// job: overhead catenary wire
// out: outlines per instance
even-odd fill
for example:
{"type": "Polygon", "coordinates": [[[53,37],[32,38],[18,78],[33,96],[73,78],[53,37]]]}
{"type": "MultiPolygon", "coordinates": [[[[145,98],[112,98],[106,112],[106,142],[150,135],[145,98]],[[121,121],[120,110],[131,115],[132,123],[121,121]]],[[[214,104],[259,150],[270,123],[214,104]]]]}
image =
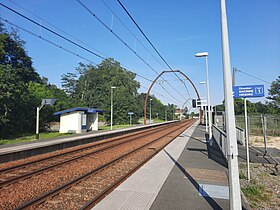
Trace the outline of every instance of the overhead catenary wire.
{"type": "Polygon", "coordinates": [[[137,37],[128,27],[128,26],[124,24],[124,23],[113,10],[104,0],[100,0],[105,6],[117,19],[126,29],[140,44],[157,62],[164,68],[164,67],[160,62],[152,53],[137,37]]]}
{"type": "MultiPolygon", "coordinates": [[[[101,24],[102,25],[108,30],[121,42],[131,51],[146,65],[153,71],[158,75],[160,74],[148,63],[134,50],[118,35],[107,25],[91,10],[83,3],[79,0],[76,0],[82,7],[98,20],[101,24]]],[[[184,96],[179,92],[171,85],[168,83],[167,83],[170,87],[182,97],[184,98],[184,96]]]]}
{"type": "MultiPolygon", "coordinates": [[[[174,101],[171,99],[153,90],[151,90],[151,93],[153,93],[157,95],[161,96],[166,99],[174,103],[178,103],[175,101],[174,101]]],[[[140,84],[141,87],[148,90],[149,88],[146,87],[140,84]]]]}
{"type": "Polygon", "coordinates": [[[1,3],[0,4],[0,5],[11,11],[16,14],[31,22],[36,25],[39,26],[53,34],[63,39],[80,48],[98,57],[102,59],[104,59],[104,57],[94,52],[93,51],[86,48],[79,44],[64,36],[45,26],[39,23],[24,15],[9,7],[1,3]]]}
{"type": "MultiPolygon", "coordinates": [[[[152,47],[158,55],[168,67],[170,70],[174,70],[171,67],[159,52],[154,45],[146,35],[137,23],[132,16],[128,11],[124,5],[122,4],[120,0],[117,0],[117,1],[129,17],[133,22],[138,29],[144,37],[152,47]]],[[[179,76],[174,72],[173,72],[176,77],[182,81],[186,89],[189,96],[190,96],[190,94],[186,85],[185,82],[183,82],[179,76]]]]}
{"type": "MultiPolygon", "coordinates": [[[[11,0],[8,0],[11,2],[28,13],[36,17],[44,22],[45,22],[53,27],[69,36],[77,41],[94,50],[103,55],[102,59],[106,59],[106,57],[110,57],[100,51],[90,46],[84,42],[70,34],[47,21],[35,14],[31,12],[25,8],[11,0]]],[[[43,37],[32,32],[17,25],[1,18],[4,21],[9,23],[9,24],[14,26],[28,33],[49,43],[62,49],[64,49],[72,54],[77,55],[84,60],[94,64],[97,65],[97,64],[92,61],[80,56],[77,54],[71,51],[66,49],[61,46],[54,43],[43,37]]],[[[125,67],[124,70],[130,71],[137,75],[139,77],[147,81],[152,82],[153,82],[152,80],[147,78],[132,71],[125,67]]],[[[110,63],[115,65],[115,63],[109,61],[110,63]]]]}
{"type": "Polygon", "coordinates": [[[7,0],[9,1],[26,12],[32,15],[42,21],[53,27],[59,31],[67,35],[78,42],[84,45],[93,50],[106,57],[110,57],[107,55],[106,55],[100,51],[87,44],[81,40],[65,31],[46,20],[40,17],[32,12],[28,10],[22,6],[11,0],[7,0]]]}
{"type": "MultiPolygon", "coordinates": [[[[0,5],[11,11],[27,20],[40,27],[63,39],[78,47],[95,56],[102,59],[106,59],[107,58],[94,52],[84,47],[68,38],[41,24],[24,15],[9,7],[1,3],[0,4],[0,5]]],[[[88,59],[83,57],[78,54],[53,42],[45,38],[40,35],[37,35],[34,33],[9,21],[10,24],[24,31],[53,45],[76,56],[80,58],[96,65],[98,65],[96,63],[88,59]]],[[[130,71],[132,72],[139,77],[151,82],[152,80],[149,79],[145,77],[135,73],[136,72],[130,71]]],[[[114,65],[115,65],[115,63],[108,61],[111,63],[114,65]]],[[[3,18],[4,21],[8,22],[8,20],[4,20],[3,18]]],[[[164,89],[165,91],[167,90],[165,89],[164,89]]]]}
{"type": "Polygon", "coordinates": [[[133,47],[131,47],[118,35],[107,25],[94,13],[83,3],[79,0],[76,0],[82,7],[98,20],[98,22],[99,22],[108,30],[120,41],[130,50],[143,62],[157,74],[159,74],[154,68],[150,66],[150,64],[145,61],[136,51],[131,48],[133,47]]]}
{"type": "MultiPolygon", "coordinates": [[[[18,25],[0,17],[0,20],[9,24],[29,34],[46,42],[56,47],[69,53],[86,61],[93,65],[97,66],[98,64],[70,50],[60,45],[55,43],[56,42],[51,41],[46,38],[45,39],[42,35],[38,35],[33,32],[18,25]]],[[[135,75],[147,81],[152,82],[154,82],[153,81],[139,74],[135,73],[132,71],[122,67],[124,70],[133,72],[135,75]]],[[[109,62],[114,65],[116,64],[109,61],[109,62]]],[[[170,94],[169,92],[166,93],[170,94]]],[[[163,96],[162,94],[161,96],[163,96]]]]}
{"type": "Polygon", "coordinates": [[[47,39],[40,35],[38,35],[22,27],[17,25],[18,24],[12,23],[13,22],[7,20],[0,17],[0,21],[1,20],[21,30],[27,33],[44,41],[52,45],[69,53],[86,61],[92,64],[96,65],[98,64],[94,62],[74,52],[62,46],[57,44],[54,42],[47,39]]]}
{"type": "MultiPolygon", "coordinates": [[[[0,21],[1,20],[23,31],[44,41],[54,46],[67,52],[84,60],[90,63],[95,65],[95,66],[99,65],[94,62],[70,50],[55,43],[45,38],[40,35],[38,35],[20,26],[0,17],[0,21]]],[[[155,92],[157,91],[151,91],[154,93],[161,96],[162,97],[168,99],[168,100],[173,102],[176,103],[176,102],[159,93],[155,92]]],[[[149,79],[138,74],[135,74],[138,76],[148,81],[153,81],[149,79]]],[[[140,86],[146,89],[148,89],[148,88],[140,84],[140,86]]]]}
{"type": "Polygon", "coordinates": [[[260,81],[264,82],[268,84],[270,84],[272,83],[257,77],[249,74],[238,69],[236,69],[237,71],[242,73],[246,75],[256,79],[260,81]]]}
{"type": "MultiPolygon", "coordinates": [[[[60,45],[55,43],[55,42],[48,40],[50,39],[45,38],[41,35],[38,35],[33,32],[18,25],[0,17],[0,21],[1,20],[23,31],[29,34],[46,42],[52,45],[69,53],[86,61],[90,63],[90,64],[94,64],[95,66],[99,65],[93,61],[86,58],[64,47],[60,45]]],[[[132,71],[122,67],[124,70],[133,72],[135,75],[147,81],[152,82],[152,80],[145,77],[132,71]]],[[[112,63],[110,64],[116,64],[114,63],[110,62],[112,63]]]]}
{"type": "Polygon", "coordinates": [[[158,84],[172,97],[172,98],[176,100],[180,103],[182,102],[180,102],[168,91],[166,89],[162,84],[158,84]]]}

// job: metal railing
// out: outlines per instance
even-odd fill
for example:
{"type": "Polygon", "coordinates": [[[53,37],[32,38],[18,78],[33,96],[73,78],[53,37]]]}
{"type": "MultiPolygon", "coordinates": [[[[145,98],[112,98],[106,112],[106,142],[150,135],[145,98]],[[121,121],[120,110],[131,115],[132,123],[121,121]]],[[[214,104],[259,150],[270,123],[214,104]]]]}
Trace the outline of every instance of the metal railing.
{"type": "MultiPolygon", "coordinates": [[[[213,131],[213,135],[214,139],[219,146],[221,150],[222,151],[225,158],[227,158],[227,140],[226,133],[216,126],[214,125],[212,125],[213,131]]],[[[238,127],[236,127],[236,138],[238,143],[243,144],[244,144],[244,130],[238,127]]]]}
{"type": "Polygon", "coordinates": [[[244,133],[245,135],[244,129],[241,128],[236,126],[236,133],[237,141],[239,144],[244,145],[245,143],[244,138],[245,140],[244,133]]]}
{"type": "MultiPolygon", "coordinates": [[[[263,128],[265,124],[266,130],[266,135],[271,136],[280,136],[280,118],[279,116],[265,115],[252,115],[248,116],[248,123],[249,131],[250,135],[256,135],[258,136],[263,135],[263,128]],[[262,120],[265,119],[263,124],[262,120]]],[[[236,118],[236,125],[242,128],[245,128],[244,120],[244,116],[242,115],[237,115],[236,118]]]]}

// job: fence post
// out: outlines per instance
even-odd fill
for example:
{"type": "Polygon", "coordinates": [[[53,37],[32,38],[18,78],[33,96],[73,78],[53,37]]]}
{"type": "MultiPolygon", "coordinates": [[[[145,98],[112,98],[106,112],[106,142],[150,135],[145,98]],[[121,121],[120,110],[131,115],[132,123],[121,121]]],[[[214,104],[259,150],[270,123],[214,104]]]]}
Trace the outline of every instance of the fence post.
{"type": "Polygon", "coordinates": [[[265,148],[264,157],[267,153],[267,148],[266,133],[266,126],[267,128],[266,123],[266,119],[265,115],[261,115],[262,126],[263,130],[264,144],[265,148]]]}
{"type": "Polygon", "coordinates": [[[248,136],[251,132],[251,119],[248,115],[248,136]]]}

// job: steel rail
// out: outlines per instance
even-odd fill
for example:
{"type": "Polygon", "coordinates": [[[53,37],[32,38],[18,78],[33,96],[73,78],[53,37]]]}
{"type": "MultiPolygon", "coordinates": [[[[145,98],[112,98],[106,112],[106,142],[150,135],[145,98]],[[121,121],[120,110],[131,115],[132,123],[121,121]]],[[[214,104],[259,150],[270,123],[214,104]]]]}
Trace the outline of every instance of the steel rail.
{"type": "MultiPolygon", "coordinates": [[[[112,191],[121,183],[137,170],[143,165],[147,162],[153,157],[166,146],[171,142],[179,135],[183,132],[183,131],[181,132],[171,140],[165,144],[161,146],[162,147],[158,150],[154,150],[156,151],[150,155],[147,159],[145,159],[132,168],[129,172],[121,177],[117,180],[110,186],[104,190],[98,195],[93,199],[85,204],[84,206],[79,209],[82,210],[90,210],[97,203],[110,192],[112,191]]],[[[190,122],[188,125],[184,125],[187,127],[188,127],[194,122],[190,122]]],[[[184,127],[183,125],[182,127],[184,127]]]]}
{"type": "MultiPolygon", "coordinates": [[[[18,169],[32,164],[37,163],[41,161],[49,160],[53,158],[55,158],[69,154],[82,151],[82,150],[86,150],[91,148],[92,147],[99,146],[108,143],[108,142],[98,142],[94,145],[86,146],[85,144],[84,147],[76,149],[69,151],[63,153],[57,154],[43,158],[25,163],[13,166],[6,168],[0,169],[0,173],[9,171],[14,169],[18,169]]],[[[133,133],[121,135],[116,137],[112,137],[114,140],[111,141],[117,141],[121,139],[126,138],[133,135],[147,132],[157,129],[158,127],[154,128],[149,128],[142,131],[136,131],[133,133]],[[125,135],[127,136],[124,136],[125,135]]],[[[169,124],[160,126],[161,127],[165,126],[169,126],[171,124],[169,124]]],[[[90,144],[95,142],[90,142],[92,143],[87,143],[90,144]]]]}
{"type": "MultiPolygon", "coordinates": [[[[103,169],[104,169],[117,162],[134,153],[139,151],[144,148],[158,141],[174,132],[173,128],[172,131],[169,132],[163,136],[157,138],[152,141],[147,143],[132,151],[130,151],[108,162],[103,165],[96,168],[62,185],[57,187],[51,191],[47,192],[36,198],[27,202],[16,208],[15,207],[16,210],[23,209],[28,209],[32,207],[32,206],[36,206],[45,201],[49,198],[57,195],[64,190],[69,188],[74,185],[80,183],[84,179],[88,178],[90,176],[95,174],[103,169]]],[[[190,125],[194,122],[192,121],[188,121],[188,127],[190,125]]],[[[180,128],[185,127],[187,126],[185,123],[182,127],[181,125],[180,128]]]]}
{"type": "MultiPolygon", "coordinates": [[[[104,148],[98,149],[94,151],[67,159],[50,165],[30,172],[25,174],[20,174],[19,176],[13,177],[10,179],[0,182],[0,188],[6,185],[14,183],[23,179],[26,179],[31,177],[45,172],[53,168],[58,167],[67,163],[69,163],[86,157],[111,149],[115,147],[121,146],[121,145],[129,142],[134,141],[137,139],[142,138],[151,134],[153,134],[165,129],[167,128],[165,127],[171,127],[171,125],[168,125],[163,127],[159,127],[156,129],[152,130],[152,132],[148,132],[139,134],[131,135],[128,137],[123,137],[122,140],[123,140],[130,137],[135,136],[134,138],[120,142],[121,140],[118,139],[110,142],[104,142],[108,144],[112,143],[112,144],[104,148]]],[[[90,147],[92,148],[93,150],[96,145],[94,145],[90,147]]]]}

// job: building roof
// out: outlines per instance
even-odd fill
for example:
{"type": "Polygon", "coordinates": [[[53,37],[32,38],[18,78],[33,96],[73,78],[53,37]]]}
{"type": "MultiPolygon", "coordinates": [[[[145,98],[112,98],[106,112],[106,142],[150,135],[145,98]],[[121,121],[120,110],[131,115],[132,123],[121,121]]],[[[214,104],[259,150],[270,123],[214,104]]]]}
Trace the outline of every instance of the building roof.
{"type": "Polygon", "coordinates": [[[103,114],[104,112],[103,110],[91,108],[87,108],[75,107],[77,108],[73,108],[65,110],[60,111],[53,114],[54,115],[59,115],[67,113],[69,113],[77,111],[84,111],[86,113],[98,113],[103,114]]]}

